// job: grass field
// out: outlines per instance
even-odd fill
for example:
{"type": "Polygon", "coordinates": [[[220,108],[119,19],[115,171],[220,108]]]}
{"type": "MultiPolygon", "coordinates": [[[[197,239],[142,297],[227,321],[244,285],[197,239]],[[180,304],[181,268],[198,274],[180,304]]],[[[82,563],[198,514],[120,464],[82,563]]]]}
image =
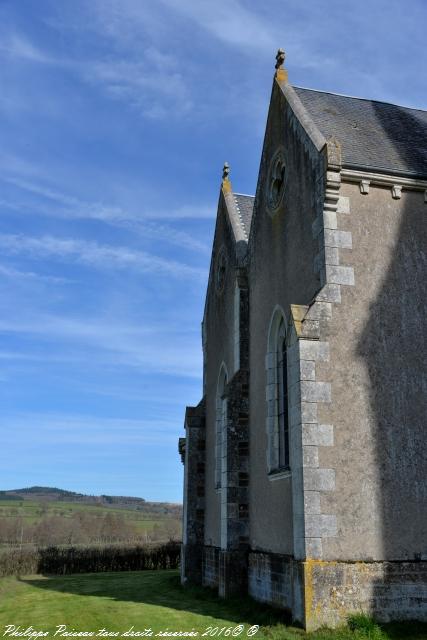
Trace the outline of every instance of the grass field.
{"type": "MultiPolygon", "coordinates": [[[[49,631],[49,638],[67,636],[54,635],[58,625],[67,625],[66,631],[88,631],[96,633],[103,628],[119,637],[131,628],[140,632],[150,628],[154,636],[161,631],[196,631],[199,638],[209,628],[235,628],[239,623],[245,626],[238,638],[248,638],[247,631],[253,625],[261,625],[259,630],[253,637],[259,640],[364,640],[369,637],[373,640],[427,640],[427,625],[408,624],[387,626],[381,629],[377,627],[369,631],[342,629],[334,631],[324,630],[308,634],[297,628],[285,626],[283,616],[279,613],[260,606],[245,597],[230,601],[219,600],[211,591],[202,589],[182,589],[176,571],[148,571],[123,573],[87,574],[59,577],[32,576],[20,578],[0,578],[0,636],[5,638],[5,625],[21,625],[21,632],[31,625],[35,631],[49,631]]],[[[221,636],[217,633],[206,637],[226,637],[223,632],[221,636]]]]}

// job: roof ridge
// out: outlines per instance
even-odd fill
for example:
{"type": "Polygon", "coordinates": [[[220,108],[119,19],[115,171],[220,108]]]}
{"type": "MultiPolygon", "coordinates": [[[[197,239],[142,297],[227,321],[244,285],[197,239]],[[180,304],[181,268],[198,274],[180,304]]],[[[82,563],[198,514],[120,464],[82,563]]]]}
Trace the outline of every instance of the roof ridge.
{"type": "Polygon", "coordinates": [[[242,194],[237,194],[233,193],[234,198],[239,218],[246,240],[248,239],[248,235],[242,216],[239,205],[237,200],[236,195],[244,195],[242,194]]]}
{"type": "Polygon", "coordinates": [[[236,196],[240,196],[249,197],[254,199],[255,197],[255,195],[240,193],[234,192],[235,197],[236,196]]]}
{"type": "Polygon", "coordinates": [[[423,113],[427,113],[427,109],[423,109],[412,107],[383,100],[374,99],[346,94],[323,90],[315,89],[308,87],[304,87],[296,85],[292,85],[294,89],[300,89],[313,92],[354,99],[369,102],[374,102],[378,103],[392,106],[406,109],[423,113]]]}

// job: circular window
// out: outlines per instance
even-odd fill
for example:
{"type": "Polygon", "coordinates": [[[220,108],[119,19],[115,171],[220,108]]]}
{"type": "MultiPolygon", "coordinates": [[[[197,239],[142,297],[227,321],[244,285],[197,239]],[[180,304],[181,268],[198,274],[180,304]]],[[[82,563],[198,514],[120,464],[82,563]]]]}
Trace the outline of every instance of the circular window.
{"type": "Polygon", "coordinates": [[[268,209],[271,215],[275,214],[282,202],[286,183],[286,168],[282,149],[279,149],[275,154],[271,162],[268,177],[268,202],[267,200],[268,209]]]}
{"type": "Polygon", "coordinates": [[[224,287],[226,275],[227,265],[227,261],[225,251],[223,246],[218,253],[216,271],[216,289],[218,293],[221,293],[224,287]]]}

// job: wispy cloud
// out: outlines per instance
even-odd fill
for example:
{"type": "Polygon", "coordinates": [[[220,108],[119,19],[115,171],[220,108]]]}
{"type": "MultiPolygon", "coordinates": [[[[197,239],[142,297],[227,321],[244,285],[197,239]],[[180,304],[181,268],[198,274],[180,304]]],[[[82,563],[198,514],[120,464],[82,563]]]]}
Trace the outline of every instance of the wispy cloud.
{"type": "Polygon", "coordinates": [[[282,28],[274,21],[267,22],[259,13],[250,10],[237,0],[217,0],[214,4],[209,0],[199,0],[195,2],[191,0],[161,0],[167,7],[188,17],[216,38],[245,52],[251,54],[258,51],[271,53],[274,48],[280,45],[280,40],[282,28]]]}
{"type": "MultiPolygon", "coordinates": [[[[151,44],[138,53],[138,57],[132,56],[132,48],[125,51],[110,51],[108,55],[98,52],[84,58],[58,56],[36,45],[23,34],[2,32],[0,46],[0,55],[16,62],[51,66],[72,74],[84,82],[97,85],[114,97],[125,101],[128,106],[135,108],[145,117],[156,119],[182,117],[192,110],[193,102],[185,78],[179,70],[173,57],[163,53],[151,44]],[[165,81],[164,72],[168,68],[167,82],[165,81]]],[[[98,38],[107,35],[99,33],[98,38]]],[[[85,26],[82,21],[81,28],[85,26]]]]}
{"type": "Polygon", "coordinates": [[[124,269],[138,272],[172,276],[179,278],[205,280],[206,276],[205,270],[189,266],[174,260],[168,260],[142,251],[138,251],[125,247],[105,245],[79,239],[67,239],[50,236],[34,237],[15,234],[0,234],[0,248],[6,253],[12,255],[23,254],[29,257],[39,259],[46,259],[53,258],[61,261],[72,262],[104,270],[124,269]]]}
{"type": "Polygon", "coordinates": [[[131,61],[123,59],[115,59],[105,60],[86,65],[84,73],[85,79],[103,86],[112,96],[124,99],[129,105],[138,109],[144,116],[155,119],[170,117],[182,116],[192,109],[193,104],[182,74],[177,71],[169,71],[166,82],[164,75],[159,69],[160,65],[161,53],[148,49],[143,55],[142,61],[131,61]]]}
{"type": "Polygon", "coordinates": [[[134,213],[117,206],[109,206],[99,202],[88,202],[52,188],[41,182],[36,182],[16,176],[2,176],[2,181],[16,186],[20,190],[40,197],[44,201],[42,205],[35,203],[33,199],[30,204],[22,200],[1,199],[0,202],[3,206],[22,213],[36,213],[56,217],[75,219],[89,219],[101,221],[113,226],[124,228],[143,237],[152,238],[170,244],[194,251],[205,253],[210,253],[209,245],[200,241],[192,235],[168,225],[157,223],[153,220],[178,220],[187,218],[208,219],[213,217],[215,209],[212,205],[185,205],[167,210],[150,210],[134,213]]]}
{"type": "Polygon", "coordinates": [[[12,280],[37,281],[49,284],[63,284],[73,282],[69,279],[50,275],[46,275],[29,271],[23,271],[15,268],[0,264],[0,276],[3,276],[12,280]]]}
{"type": "MultiPolygon", "coordinates": [[[[115,369],[125,367],[138,368],[142,373],[153,372],[200,379],[201,365],[200,340],[199,335],[181,328],[173,326],[172,322],[166,325],[141,320],[138,324],[125,323],[113,316],[95,317],[75,317],[33,314],[28,319],[0,317],[0,333],[33,336],[47,344],[61,343],[61,353],[54,356],[55,362],[66,362],[69,355],[71,363],[86,362],[95,367],[108,366],[115,369]],[[164,343],[167,335],[167,347],[164,343]]],[[[25,360],[26,353],[5,351],[3,356],[3,360],[25,360]]],[[[28,360],[37,361],[40,357],[40,352],[29,351],[28,360]]]]}
{"type": "Polygon", "coordinates": [[[33,63],[44,64],[58,64],[58,60],[51,57],[37,47],[29,40],[21,34],[13,33],[3,34],[2,40],[0,42],[0,53],[6,55],[11,58],[17,59],[33,63]]]}

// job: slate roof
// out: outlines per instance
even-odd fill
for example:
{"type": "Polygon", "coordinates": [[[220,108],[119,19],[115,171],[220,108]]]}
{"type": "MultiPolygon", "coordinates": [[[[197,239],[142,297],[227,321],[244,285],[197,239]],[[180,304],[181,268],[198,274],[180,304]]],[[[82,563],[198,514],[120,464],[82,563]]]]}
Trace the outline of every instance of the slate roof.
{"type": "Polygon", "coordinates": [[[246,237],[249,238],[251,224],[253,212],[254,200],[255,200],[254,196],[245,195],[241,194],[234,194],[234,197],[239,215],[240,220],[242,224],[246,237]]]}
{"type": "Polygon", "coordinates": [[[422,178],[427,178],[427,111],[408,108],[382,102],[321,92],[297,87],[292,87],[316,125],[325,138],[333,136],[339,140],[342,146],[343,165],[350,168],[361,168],[422,178]]]}

